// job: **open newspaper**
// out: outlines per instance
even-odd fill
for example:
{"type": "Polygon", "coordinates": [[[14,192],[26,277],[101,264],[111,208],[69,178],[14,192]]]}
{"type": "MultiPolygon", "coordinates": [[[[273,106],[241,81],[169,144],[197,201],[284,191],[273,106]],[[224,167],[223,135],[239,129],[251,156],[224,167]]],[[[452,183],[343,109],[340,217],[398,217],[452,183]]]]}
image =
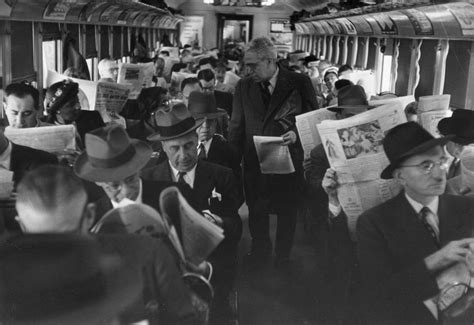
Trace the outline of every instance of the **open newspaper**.
{"type": "Polygon", "coordinates": [[[352,236],[354,236],[356,222],[359,215],[366,210],[383,202],[399,193],[399,185],[394,181],[380,179],[380,172],[390,163],[383,150],[382,141],[387,131],[399,124],[406,122],[404,109],[399,102],[384,105],[349,118],[335,121],[326,120],[317,125],[323,146],[331,166],[337,173],[338,182],[340,186],[338,190],[338,197],[342,207],[348,218],[348,225],[352,236]]]}
{"type": "MultiPolygon", "coordinates": [[[[0,199],[7,199],[11,197],[13,190],[13,172],[2,168],[0,170],[0,199]]],[[[1,206],[0,209],[1,211],[1,206]]]]}
{"type": "Polygon", "coordinates": [[[160,198],[160,208],[164,217],[168,223],[170,240],[183,261],[189,262],[195,265],[199,265],[204,262],[224,238],[223,230],[219,227],[205,218],[191,207],[176,187],[170,187],[161,192],[160,198]]]}
{"type": "Polygon", "coordinates": [[[444,118],[452,116],[452,112],[449,108],[450,98],[450,94],[441,95],[423,96],[419,97],[418,108],[418,122],[435,137],[441,137],[437,127],[440,120],[444,118]]]}
{"type": "Polygon", "coordinates": [[[336,120],[336,113],[331,111],[327,108],[323,108],[302,114],[296,116],[296,125],[300,141],[302,145],[304,152],[304,157],[308,158],[312,149],[321,143],[321,139],[318,132],[317,127],[318,124],[325,120],[336,120]]]}
{"type": "Polygon", "coordinates": [[[17,144],[26,146],[56,154],[60,154],[66,151],[72,151],[76,150],[76,142],[75,127],[72,125],[57,125],[53,126],[49,126],[32,128],[13,128],[9,126],[5,128],[4,134],[8,139],[17,144]]]}
{"type": "Polygon", "coordinates": [[[139,64],[121,63],[119,64],[118,81],[119,84],[128,84],[131,86],[131,90],[129,94],[129,99],[136,99],[140,93],[142,88],[152,87],[152,80],[154,72],[154,67],[152,62],[149,63],[139,64]]]}

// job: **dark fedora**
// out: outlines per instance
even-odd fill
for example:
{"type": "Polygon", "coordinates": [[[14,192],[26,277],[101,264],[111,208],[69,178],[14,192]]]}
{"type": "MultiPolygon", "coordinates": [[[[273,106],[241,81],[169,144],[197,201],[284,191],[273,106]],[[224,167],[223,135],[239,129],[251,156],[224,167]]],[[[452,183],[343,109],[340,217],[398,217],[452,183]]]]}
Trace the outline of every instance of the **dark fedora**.
{"type": "Polygon", "coordinates": [[[189,97],[189,101],[188,108],[192,116],[196,119],[204,118],[213,119],[217,118],[221,116],[226,115],[226,111],[220,111],[218,110],[215,97],[213,93],[205,93],[197,91],[192,91],[189,97]]]}
{"type": "Polygon", "coordinates": [[[89,181],[96,182],[102,182],[119,181],[138,172],[150,160],[152,153],[151,147],[143,141],[129,138],[124,128],[117,125],[112,125],[97,129],[85,135],[85,145],[86,149],[77,159],[74,166],[74,170],[78,176],[89,181]]]}
{"type": "Polygon", "coordinates": [[[65,104],[70,100],[77,96],[79,92],[79,87],[78,83],[74,82],[70,79],[68,79],[52,84],[47,90],[45,96],[45,107],[48,112],[56,112],[65,104]]]}
{"type": "Polygon", "coordinates": [[[157,124],[157,132],[149,136],[147,139],[151,141],[161,141],[174,139],[185,135],[197,129],[204,121],[204,119],[196,120],[194,119],[184,103],[179,103],[175,105],[168,111],[160,110],[157,111],[155,116],[157,124]]]}
{"type": "Polygon", "coordinates": [[[454,137],[451,141],[462,145],[466,145],[474,143],[474,111],[470,110],[462,109],[456,109],[451,117],[442,119],[438,124],[438,128],[439,132],[443,135],[454,135],[454,137]]]}
{"type": "Polygon", "coordinates": [[[128,266],[122,257],[104,249],[94,238],[70,234],[29,234],[9,238],[0,245],[0,323],[5,324],[68,324],[72,325],[89,324],[102,324],[120,315],[138,300],[142,294],[143,288],[140,271],[136,268],[128,266]]]}
{"type": "Polygon", "coordinates": [[[366,94],[362,86],[358,85],[347,85],[338,90],[337,99],[338,105],[334,107],[329,107],[328,110],[339,113],[344,109],[352,110],[356,110],[359,112],[373,108],[373,106],[369,106],[368,103],[366,94]]]}
{"type": "Polygon", "coordinates": [[[448,136],[439,138],[434,138],[432,135],[416,122],[409,122],[395,126],[387,133],[383,141],[383,145],[385,153],[391,163],[382,171],[381,176],[382,179],[389,179],[393,178],[392,173],[405,160],[411,156],[423,153],[436,146],[442,146],[452,139],[452,136],[448,136]]]}

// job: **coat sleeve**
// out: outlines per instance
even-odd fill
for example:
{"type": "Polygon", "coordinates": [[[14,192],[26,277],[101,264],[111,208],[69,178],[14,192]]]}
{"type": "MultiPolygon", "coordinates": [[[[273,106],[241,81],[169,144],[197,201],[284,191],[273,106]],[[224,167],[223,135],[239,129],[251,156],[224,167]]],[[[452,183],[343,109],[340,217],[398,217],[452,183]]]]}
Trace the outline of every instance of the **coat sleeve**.
{"type": "Polygon", "coordinates": [[[177,266],[176,261],[169,248],[163,241],[158,241],[154,251],[154,279],[161,305],[159,310],[163,312],[163,316],[166,324],[197,324],[198,315],[192,303],[191,293],[183,281],[180,271],[177,266]]]}
{"type": "Polygon", "coordinates": [[[396,269],[392,254],[383,234],[378,228],[377,224],[374,222],[375,212],[370,211],[361,215],[358,220],[357,227],[357,254],[360,265],[361,273],[365,289],[371,299],[376,302],[402,302],[404,305],[412,303],[420,304],[425,300],[435,295],[439,292],[435,278],[428,270],[422,258],[412,264],[400,269],[396,269]]]}
{"type": "Polygon", "coordinates": [[[301,91],[302,96],[303,112],[306,112],[319,109],[319,107],[315,90],[311,82],[311,80],[308,76],[304,76],[301,91]]]}
{"type": "Polygon", "coordinates": [[[244,115],[243,104],[242,80],[239,81],[236,87],[235,93],[233,97],[233,110],[229,126],[229,134],[228,139],[230,144],[234,146],[238,153],[240,159],[241,155],[242,157],[245,140],[245,120],[244,115]]]}

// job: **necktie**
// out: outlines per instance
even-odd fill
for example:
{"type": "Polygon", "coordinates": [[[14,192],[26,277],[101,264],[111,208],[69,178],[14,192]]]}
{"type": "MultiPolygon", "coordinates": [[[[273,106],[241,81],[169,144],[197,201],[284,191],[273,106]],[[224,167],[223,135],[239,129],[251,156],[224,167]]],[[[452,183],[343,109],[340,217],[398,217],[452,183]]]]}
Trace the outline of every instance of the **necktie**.
{"type": "Polygon", "coordinates": [[[183,184],[187,184],[185,180],[184,179],[185,174],[186,176],[186,172],[178,172],[178,178],[177,182],[183,184]]]}
{"type": "Polygon", "coordinates": [[[438,247],[439,247],[439,239],[438,228],[434,219],[434,217],[432,213],[429,208],[425,207],[423,207],[420,211],[419,215],[421,220],[427,231],[428,231],[438,247]]]}
{"type": "Polygon", "coordinates": [[[201,159],[205,160],[207,157],[207,156],[204,143],[201,142],[199,145],[198,149],[199,151],[198,158],[201,159]]]}
{"type": "Polygon", "coordinates": [[[454,177],[457,176],[458,171],[460,162],[460,159],[456,158],[452,161],[452,162],[449,168],[447,178],[449,179],[454,177]]]}
{"type": "Polygon", "coordinates": [[[269,81],[263,81],[262,83],[261,81],[262,97],[262,98],[264,102],[265,108],[267,108],[270,102],[271,94],[269,89],[270,83],[269,81]]]}

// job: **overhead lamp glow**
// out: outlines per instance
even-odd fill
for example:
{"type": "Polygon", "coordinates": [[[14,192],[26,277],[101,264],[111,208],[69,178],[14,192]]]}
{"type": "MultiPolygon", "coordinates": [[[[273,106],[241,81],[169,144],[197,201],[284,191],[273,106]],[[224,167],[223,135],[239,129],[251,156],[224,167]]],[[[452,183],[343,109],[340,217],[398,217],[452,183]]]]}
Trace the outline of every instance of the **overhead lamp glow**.
{"type": "Polygon", "coordinates": [[[206,4],[213,4],[214,2],[214,0],[204,0],[202,1],[206,4]]]}
{"type": "Polygon", "coordinates": [[[270,6],[274,4],[275,2],[275,0],[263,0],[261,3],[262,6],[270,6]]]}

